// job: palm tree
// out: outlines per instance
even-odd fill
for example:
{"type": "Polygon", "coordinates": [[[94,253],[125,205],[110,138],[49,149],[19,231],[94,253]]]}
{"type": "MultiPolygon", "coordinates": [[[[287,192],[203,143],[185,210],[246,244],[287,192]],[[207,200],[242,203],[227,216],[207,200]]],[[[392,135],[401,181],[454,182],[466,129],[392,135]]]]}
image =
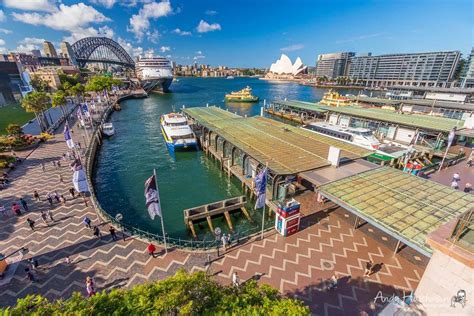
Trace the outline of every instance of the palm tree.
{"type": "Polygon", "coordinates": [[[33,91],[26,95],[22,100],[21,105],[27,112],[31,112],[35,113],[35,115],[40,126],[42,132],[46,131],[49,127],[49,123],[46,119],[44,113],[50,103],[50,99],[48,95],[44,92],[33,91]]]}

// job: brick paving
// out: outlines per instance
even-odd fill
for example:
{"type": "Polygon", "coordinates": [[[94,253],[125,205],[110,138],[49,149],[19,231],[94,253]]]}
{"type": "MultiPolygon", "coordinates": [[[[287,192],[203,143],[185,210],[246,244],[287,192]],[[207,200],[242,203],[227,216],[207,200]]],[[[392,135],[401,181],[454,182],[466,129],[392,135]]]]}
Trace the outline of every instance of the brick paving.
{"type": "MultiPolygon", "coordinates": [[[[20,261],[14,273],[0,284],[1,306],[13,305],[17,298],[36,293],[40,293],[51,299],[69,297],[73,291],[85,292],[84,281],[87,275],[93,277],[99,290],[121,287],[128,287],[151,280],[158,280],[174,274],[180,267],[190,271],[205,270],[206,253],[171,249],[165,256],[159,246],[160,257],[154,259],[145,253],[146,243],[133,237],[113,242],[108,234],[108,225],[101,222],[91,207],[86,207],[80,199],[71,199],[67,192],[71,185],[71,172],[65,163],[58,170],[51,165],[51,161],[59,159],[66,148],[61,132],[57,132],[53,139],[35,149],[22,164],[10,173],[12,183],[9,188],[0,192],[0,202],[9,208],[13,202],[24,196],[29,203],[30,211],[20,217],[11,215],[7,218],[1,218],[0,245],[2,253],[8,254],[24,246],[30,250],[20,261]],[[49,209],[48,201],[44,201],[46,193],[55,190],[69,198],[65,206],[55,202],[53,209],[55,222],[46,227],[40,218],[40,210],[49,209]],[[25,277],[25,268],[29,257],[37,258],[41,268],[35,273],[38,280],[32,284],[25,277]],[[81,222],[85,214],[93,220],[93,225],[98,225],[104,235],[100,238],[93,237],[91,230],[81,222]],[[34,219],[38,229],[33,233],[25,222],[27,217],[34,219]],[[33,190],[38,190],[43,200],[35,203],[32,198],[33,190]],[[65,256],[71,256],[72,264],[65,264],[65,256]],[[42,172],[41,162],[46,162],[47,170],[42,172]],[[64,183],[59,182],[59,174],[63,175],[64,183]]],[[[387,240],[382,235],[370,228],[354,230],[344,211],[339,209],[311,209],[311,195],[306,195],[305,214],[310,214],[302,222],[302,231],[286,239],[270,231],[265,239],[234,246],[223,256],[212,263],[210,270],[220,282],[229,283],[233,272],[238,272],[242,280],[255,278],[280,290],[283,294],[302,299],[316,315],[354,315],[361,311],[369,312],[379,306],[371,304],[379,289],[389,296],[393,293],[416,288],[426,265],[426,260],[416,261],[410,260],[410,255],[402,253],[394,256],[387,240]],[[378,272],[367,278],[363,278],[365,262],[370,258],[376,263],[384,263],[378,272]],[[325,290],[325,282],[334,272],[340,280],[338,289],[325,290]]],[[[79,137],[79,132],[75,131],[73,138],[79,137]]]]}

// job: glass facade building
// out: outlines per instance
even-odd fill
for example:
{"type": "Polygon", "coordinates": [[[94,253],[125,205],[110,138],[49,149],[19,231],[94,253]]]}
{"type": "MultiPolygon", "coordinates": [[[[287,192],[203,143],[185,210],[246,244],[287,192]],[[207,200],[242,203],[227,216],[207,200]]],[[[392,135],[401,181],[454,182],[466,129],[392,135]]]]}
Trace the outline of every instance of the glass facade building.
{"type": "Polygon", "coordinates": [[[348,67],[349,61],[351,57],[355,56],[355,53],[351,52],[339,52],[341,53],[319,54],[316,64],[316,77],[326,77],[332,79],[342,76],[346,76],[348,67]]]}

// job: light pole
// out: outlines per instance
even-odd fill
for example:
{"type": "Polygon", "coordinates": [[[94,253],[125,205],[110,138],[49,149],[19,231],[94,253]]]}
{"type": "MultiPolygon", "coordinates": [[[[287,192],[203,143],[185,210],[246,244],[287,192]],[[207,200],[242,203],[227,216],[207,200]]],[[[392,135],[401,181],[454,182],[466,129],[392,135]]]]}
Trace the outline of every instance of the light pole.
{"type": "Polygon", "coordinates": [[[123,215],[121,213],[117,213],[115,217],[115,219],[120,225],[122,232],[123,241],[125,241],[125,234],[123,224],[122,225],[123,215]]]}

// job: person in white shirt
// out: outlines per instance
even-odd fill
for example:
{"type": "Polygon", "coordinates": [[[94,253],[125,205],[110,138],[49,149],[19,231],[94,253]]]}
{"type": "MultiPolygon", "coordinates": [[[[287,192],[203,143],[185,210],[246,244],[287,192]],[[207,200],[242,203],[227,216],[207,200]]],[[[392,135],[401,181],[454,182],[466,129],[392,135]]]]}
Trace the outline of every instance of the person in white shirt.
{"type": "Polygon", "coordinates": [[[451,184],[451,187],[454,189],[458,189],[459,185],[458,186],[458,181],[454,180],[453,180],[451,184]]]}
{"type": "Polygon", "coordinates": [[[232,276],[232,282],[233,286],[238,287],[240,284],[240,279],[237,272],[234,272],[232,276]]]}

